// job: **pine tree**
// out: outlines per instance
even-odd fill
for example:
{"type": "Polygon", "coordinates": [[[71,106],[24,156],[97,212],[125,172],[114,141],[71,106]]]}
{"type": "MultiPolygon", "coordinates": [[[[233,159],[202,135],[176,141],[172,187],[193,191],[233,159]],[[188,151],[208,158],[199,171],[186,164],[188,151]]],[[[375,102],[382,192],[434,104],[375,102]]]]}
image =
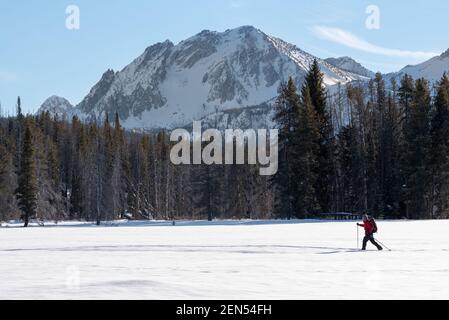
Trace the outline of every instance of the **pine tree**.
{"type": "Polygon", "coordinates": [[[72,126],[71,130],[73,142],[73,149],[72,160],[73,164],[72,169],[72,174],[70,192],[70,218],[77,218],[79,219],[84,218],[84,210],[85,204],[83,190],[82,188],[83,184],[84,162],[84,157],[86,153],[86,139],[84,127],[75,115],[72,119],[72,126]]]}
{"type": "MultiPolygon", "coordinates": [[[[369,179],[368,175],[369,169],[369,159],[368,154],[369,146],[369,131],[371,127],[370,122],[370,109],[365,103],[364,90],[361,86],[355,87],[349,86],[347,91],[351,117],[349,137],[343,139],[347,139],[353,151],[351,152],[352,168],[347,168],[345,162],[341,162],[339,166],[345,168],[342,170],[349,170],[351,177],[351,183],[353,190],[355,190],[352,203],[353,211],[359,213],[368,211],[369,205],[369,179]]],[[[342,171],[341,175],[346,174],[342,171]]]]}
{"type": "Polygon", "coordinates": [[[401,85],[398,91],[400,107],[402,108],[401,113],[403,116],[404,120],[402,121],[404,126],[408,124],[410,112],[411,102],[412,104],[413,95],[415,88],[415,84],[411,76],[410,76],[406,74],[401,80],[401,85]]]}
{"type": "Polygon", "coordinates": [[[321,122],[322,127],[320,129],[323,136],[328,132],[325,131],[329,129],[330,122],[329,124],[330,117],[327,108],[326,99],[326,93],[324,88],[323,75],[321,72],[318,61],[315,59],[312,64],[308,73],[306,76],[305,80],[310,92],[311,101],[316,111],[318,117],[321,122]]]}
{"type": "Polygon", "coordinates": [[[5,179],[4,177],[6,173],[7,169],[8,155],[9,155],[7,150],[3,143],[2,139],[4,134],[2,129],[0,126],[0,193],[4,185],[5,179]]]}
{"type": "Polygon", "coordinates": [[[22,111],[21,104],[21,100],[20,95],[17,99],[17,106],[16,104],[17,112],[17,117],[19,121],[22,121],[24,118],[22,111]]]}
{"type": "Polygon", "coordinates": [[[295,210],[300,217],[307,218],[308,215],[317,213],[320,209],[315,188],[318,178],[320,142],[320,128],[317,113],[312,103],[309,87],[306,83],[302,88],[301,97],[301,101],[299,113],[299,122],[296,129],[297,139],[297,145],[295,148],[295,159],[292,161],[294,182],[295,188],[297,192],[295,210]]]}
{"type": "MultiPolygon", "coordinates": [[[[20,95],[17,99],[17,106],[16,104],[17,115],[16,113],[17,120],[15,123],[11,122],[11,123],[14,127],[15,133],[15,137],[18,146],[22,146],[23,142],[24,121],[24,117],[22,113],[21,102],[21,100],[20,95]]],[[[15,158],[14,161],[16,163],[21,163],[21,152],[16,152],[15,158]]]]}
{"type": "Polygon", "coordinates": [[[357,145],[355,128],[351,125],[342,127],[337,137],[337,151],[338,173],[339,188],[338,203],[338,210],[342,212],[356,212],[355,188],[354,174],[356,171],[356,166],[354,162],[354,159],[356,155],[357,145]]]}
{"type": "Polygon", "coordinates": [[[106,220],[110,220],[115,217],[114,202],[111,198],[111,195],[113,195],[113,184],[114,154],[115,141],[113,139],[113,134],[111,126],[109,121],[109,117],[107,113],[105,119],[101,134],[100,149],[100,153],[102,153],[100,163],[98,163],[99,168],[101,176],[101,204],[102,218],[106,220]]]}
{"type": "Polygon", "coordinates": [[[48,137],[47,144],[47,150],[48,148],[47,156],[47,160],[48,176],[51,180],[53,186],[56,190],[58,187],[61,176],[60,169],[60,165],[57,148],[57,145],[51,141],[48,137]]]}
{"type": "Polygon", "coordinates": [[[377,73],[372,83],[372,89],[375,94],[375,100],[370,102],[373,114],[372,120],[373,122],[371,140],[373,148],[372,157],[374,164],[372,175],[378,179],[372,179],[372,185],[371,193],[375,195],[371,209],[375,215],[382,215],[387,214],[392,217],[399,208],[399,204],[397,198],[400,191],[399,166],[398,168],[399,156],[398,150],[399,146],[399,130],[401,119],[396,103],[391,93],[387,94],[384,81],[381,74],[377,73]]]}
{"type": "Polygon", "coordinates": [[[88,220],[95,220],[99,225],[101,222],[101,217],[102,173],[101,169],[103,159],[102,155],[100,133],[96,123],[91,123],[88,127],[86,137],[86,146],[84,152],[82,153],[83,165],[82,172],[83,170],[82,188],[84,196],[84,206],[83,210],[85,213],[85,218],[88,220]]]}
{"type": "Polygon", "coordinates": [[[4,220],[7,218],[15,218],[14,214],[19,211],[15,194],[15,190],[17,187],[17,179],[16,170],[13,159],[17,152],[14,123],[11,117],[7,122],[0,121],[0,220],[4,220]],[[5,128],[2,124],[6,124],[5,128]]]}
{"type": "Polygon", "coordinates": [[[116,111],[115,116],[113,135],[113,154],[112,175],[111,179],[112,185],[112,191],[113,195],[112,200],[112,205],[115,215],[123,215],[126,210],[126,182],[123,178],[122,154],[125,146],[125,140],[118,113],[116,111]]]}
{"type": "MultiPolygon", "coordinates": [[[[7,176],[8,164],[10,156],[10,155],[3,143],[0,139],[0,221],[4,220],[4,216],[6,212],[6,207],[5,209],[6,202],[4,198],[6,196],[7,190],[7,176]]],[[[3,128],[0,128],[0,137],[3,133],[1,129],[3,128]]]]}
{"type": "Polygon", "coordinates": [[[402,136],[400,126],[402,117],[397,105],[395,97],[389,94],[387,101],[387,107],[385,115],[383,138],[384,155],[383,194],[384,214],[390,217],[400,217],[400,195],[401,191],[400,164],[401,155],[400,150],[402,136]]]}
{"type": "Polygon", "coordinates": [[[431,173],[429,169],[429,153],[431,145],[430,124],[430,104],[431,100],[427,81],[423,79],[416,80],[415,89],[411,103],[409,113],[409,118],[405,128],[405,150],[403,162],[403,177],[405,178],[404,189],[404,194],[405,202],[407,207],[406,212],[408,218],[425,218],[429,217],[429,186],[431,173]]]}
{"type": "Polygon", "coordinates": [[[320,130],[320,148],[317,173],[318,177],[316,183],[315,188],[321,210],[325,212],[332,210],[331,195],[335,169],[333,161],[334,151],[334,142],[332,125],[327,105],[327,101],[326,92],[321,71],[317,60],[315,59],[310,68],[305,80],[309,89],[312,103],[316,111],[318,121],[320,130]]]}
{"type": "Polygon", "coordinates": [[[19,184],[16,193],[20,209],[23,211],[24,227],[28,227],[29,219],[35,216],[37,205],[37,190],[35,161],[34,156],[33,138],[29,125],[26,129],[23,143],[21,161],[19,175],[19,184]]]}
{"type": "Polygon", "coordinates": [[[136,196],[134,205],[136,209],[136,212],[138,212],[144,217],[151,217],[153,213],[150,206],[150,179],[149,164],[150,144],[150,140],[148,136],[141,137],[136,151],[135,166],[135,176],[134,178],[136,182],[135,185],[136,186],[135,190],[136,196]]]}
{"type": "Polygon", "coordinates": [[[375,196],[373,210],[375,214],[383,213],[385,205],[385,198],[384,200],[386,184],[385,174],[386,168],[386,159],[387,155],[386,150],[386,120],[385,122],[386,114],[386,109],[387,109],[385,85],[381,74],[378,72],[372,82],[374,94],[375,92],[375,97],[373,101],[370,102],[373,109],[373,119],[374,123],[373,125],[374,133],[372,137],[373,141],[374,150],[373,154],[374,158],[374,169],[373,173],[376,178],[373,182],[373,193],[375,196]]]}
{"type": "Polygon", "coordinates": [[[115,112],[115,116],[114,125],[115,133],[116,133],[120,132],[121,128],[120,119],[118,112],[115,112]]]}
{"type": "Polygon", "coordinates": [[[111,184],[113,196],[112,203],[113,211],[118,215],[122,215],[128,210],[128,203],[134,203],[134,191],[131,189],[135,187],[132,183],[128,145],[125,132],[121,126],[119,114],[116,111],[115,115],[114,126],[112,134],[113,139],[112,144],[113,159],[112,166],[111,184]]]}
{"type": "Polygon", "coordinates": [[[272,182],[277,187],[278,197],[276,204],[277,210],[283,217],[290,219],[295,215],[294,208],[295,210],[294,202],[296,195],[293,167],[292,163],[296,157],[297,138],[296,131],[298,124],[299,110],[300,100],[298,95],[296,85],[291,77],[287,84],[281,84],[279,91],[279,95],[276,101],[275,110],[275,115],[273,119],[277,124],[279,131],[279,160],[278,173],[273,177],[272,182]]]}
{"type": "MultiPolygon", "coordinates": [[[[6,187],[6,178],[7,170],[9,159],[9,153],[6,148],[3,144],[1,140],[0,141],[0,192],[1,194],[6,187]]],[[[0,136],[2,134],[1,130],[0,132],[0,136]]]]}
{"type": "Polygon", "coordinates": [[[432,120],[431,132],[432,140],[432,148],[430,153],[431,157],[432,181],[432,213],[435,204],[437,216],[441,218],[448,216],[449,206],[449,79],[445,73],[437,88],[437,94],[434,105],[434,112],[432,120]]]}

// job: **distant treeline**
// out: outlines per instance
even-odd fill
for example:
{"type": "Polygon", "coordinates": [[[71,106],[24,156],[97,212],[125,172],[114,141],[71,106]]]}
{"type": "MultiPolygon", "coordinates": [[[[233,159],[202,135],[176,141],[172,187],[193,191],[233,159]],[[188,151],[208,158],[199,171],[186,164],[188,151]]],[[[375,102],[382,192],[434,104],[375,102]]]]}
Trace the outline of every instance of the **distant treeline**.
{"type": "Polygon", "coordinates": [[[330,94],[324,88],[319,65],[315,62],[300,89],[291,79],[280,86],[274,112],[274,119],[280,129],[279,172],[273,177],[259,176],[259,167],[252,165],[172,165],[169,156],[172,144],[167,132],[149,133],[127,132],[121,128],[118,114],[111,122],[108,117],[101,123],[83,123],[76,116],[69,123],[47,113],[34,116],[22,115],[20,97],[17,104],[17,117],[0,118],[0,220],[23,218],[25,223],[32,218],[60,220],[73,219],[100,221],[129,217],[140,219],[309,218],[324,212],[367,212],[375,216],[422,219],[449,217],[449,81],[445,74],[433,88],[425,79],[414,80],[406,75],[400,83],[386,84],[379,73],[371,82],[340,86],[330,94]]]}
{"type": "Polygon", "coordinates": [[[121,128],[118,114],[111,123],[108,118],[101,124],[94,123],[84,124],[75,116],[70,123],[44,113],[37,116],[23,116],[18,99],[18,117],[0,118],[0,220],[23,218],[25,220],[34,218],[58,220],[75,219],[101,221],[127,217],[138,219],[163,219],[272,218],[272,202],[268,178],[259,176],[259,170],[256,166],[234,165],[173,165],[169,157],[172,144],[169,140],[169,135],[164,131],[148,134],[126,131],[121,128]]]}

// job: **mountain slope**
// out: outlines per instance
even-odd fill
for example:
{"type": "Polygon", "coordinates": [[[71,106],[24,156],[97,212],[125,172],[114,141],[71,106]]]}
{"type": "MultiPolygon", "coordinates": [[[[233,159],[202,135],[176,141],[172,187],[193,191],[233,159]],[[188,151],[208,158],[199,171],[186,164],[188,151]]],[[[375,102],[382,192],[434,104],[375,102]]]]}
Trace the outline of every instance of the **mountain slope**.
{"type": "Polygon", "coordinates": [[[430,83],[434,83],[440,80],[444,72],[449,73],[449,49],[443,53],[439,56],[437,56],[420,64],[411,66],[411,65],[405,67],[398,72],[388,74],[386,77],[388,79],[395,79],[398,83],[402,79],[405,74],[411,75],[414,79],[423,78],[427,79],[430,83]]]}
{"type": "MultiPolygon", "coordinates": [[[[125,128],[136,129],[172,128],[185,126],[195,120],[206,119],[217,126],[224,127],[239,125],[244,122],[249,126],[262,125],[267,127],[270,123],[269,113],[281,81],[286,81],[291,75],[300,86],[312,61],[317,58],[282,40],[268,35],[250,25],[219,33],[206,30],[176,45],[168,41],[151,46],[140,56],[119,72],[108,70],[85,98],[76,107],[76,111],[81,113],[83,118],[102,118],[107,112],[111,115],[117,111],[125,128]]],[[[343,70],[318,58],[326,86],[364,79],[364,76],[343,70]]]]}
{"type": "Polygon", "coordinates": [[[347,71],[366,77],[370,78],[374,77],[375,73],[372,71],[364,67],[359,63],[353,59],[349,57],[341,57],[339,58],[331,58],[325,59],[325,61],[343,70],[347,71]]]}

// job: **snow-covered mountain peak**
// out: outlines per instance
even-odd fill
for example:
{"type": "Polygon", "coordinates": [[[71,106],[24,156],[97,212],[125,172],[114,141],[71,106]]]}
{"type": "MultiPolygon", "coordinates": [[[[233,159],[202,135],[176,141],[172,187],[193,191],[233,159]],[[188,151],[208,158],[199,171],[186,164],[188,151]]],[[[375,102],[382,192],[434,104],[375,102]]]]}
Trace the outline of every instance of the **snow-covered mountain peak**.
{"type": "Polygon", "coordinates": [[[111,116],[117,111],[125,128],[132,129],[172,128],[186,125],[195,120],[207,119],[211,122],[221,121],[220,127],[227,127],[244,123],[244,126],[269,126],[271,121],[272,102],[277,95],[277,90],[281,82],[293,76],[299,88],[314,59],[316,58],[324,75],[324,85],[344,84],[354,80],[366,79],[361,75],[340,69],[278,38],[270,36],[251,26],[243,26],[221,32],[205,30],[175,45],[168,40],[148,47],[142,54],[119,72],[111,70],[106,71],[98,82],[76,108],[79,117],[85,119],[91,118],[100,119],[107,113],[111,116]]]}
{"type": "Polygon", "coordinates": [[[44,101],[44,102],[38,110],[38,114],[45,112],[49,112],[52,116],[56,115],[63,116],[67,114],[65,113],[72,111],[73,107],[73,106],[68,100],[64,98],[59,96],[53,95],[44,101]]]}
{"type": "Polygon", "coordinates": [[[216,33],[224,37],[228,37],[228,39],[238,39],[238,38],[242,39],[248,37],[255,37],[264,35],[264,33],[260,30],[250,25],[244,25],[246,26],[242,26],[232,29],[227,29],[226,31],[222,32],[218,32],[216,33]]]}

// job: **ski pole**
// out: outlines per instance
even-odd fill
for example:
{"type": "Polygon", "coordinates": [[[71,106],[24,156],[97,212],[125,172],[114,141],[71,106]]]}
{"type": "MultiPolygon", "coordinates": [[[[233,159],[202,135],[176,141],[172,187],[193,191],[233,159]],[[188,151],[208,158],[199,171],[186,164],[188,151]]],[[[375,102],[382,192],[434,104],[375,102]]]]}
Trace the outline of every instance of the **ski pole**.
{"type": "Polygon", "coordinates": [[[357,233],[357,251],[359,248],[359,227],[360,226],[356,225],[357,233]]]}
{"type": "Polygon", "coordinates": [[[385,245],[380,241],[377,239],[374,240],[376,241],[384,247],[389,251],[393,251],[385,245]]]}

